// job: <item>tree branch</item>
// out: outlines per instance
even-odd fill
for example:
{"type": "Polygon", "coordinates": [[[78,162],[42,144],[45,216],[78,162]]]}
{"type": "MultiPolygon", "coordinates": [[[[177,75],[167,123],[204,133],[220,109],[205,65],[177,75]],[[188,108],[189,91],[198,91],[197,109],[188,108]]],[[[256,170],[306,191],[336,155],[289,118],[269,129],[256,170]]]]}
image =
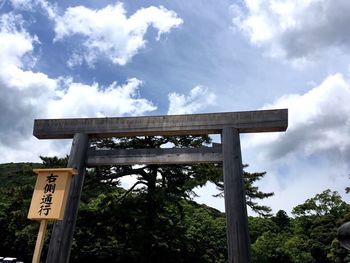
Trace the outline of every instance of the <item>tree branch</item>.
{"type": "Polygon", "coordinates": [[[137,185],[142,184],[146,185],[147,187],[147,184],[146,183],[142,181],[139,181],[137,182],[127,191],[118,199],[117,200],[116,202],[120,202],[134,189],[137,185]]]}

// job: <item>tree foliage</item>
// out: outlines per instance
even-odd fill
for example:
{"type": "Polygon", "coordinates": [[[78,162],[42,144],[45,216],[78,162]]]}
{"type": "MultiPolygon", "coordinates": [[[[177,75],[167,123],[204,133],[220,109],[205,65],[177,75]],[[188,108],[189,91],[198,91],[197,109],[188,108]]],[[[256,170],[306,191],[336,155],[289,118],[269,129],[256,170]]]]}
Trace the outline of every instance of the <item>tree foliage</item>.
{"type": "MultiPolygon", "coordinates": [[[[147,243],[141,245],[145,250],[141,253],[149,260],[146,262],[154,262],[160,258],[160,254],[159,249],[167,244],[167,254],[172,253],[169,249],[177,248],[176,244],[169,245],[167,240],[178,240],[174,237],[161,238],[164,232],[170,234],[173,229],[178,237],[184,227],[182,222],[186,217],[186,210],[183,203],[187,202],[195,196],[194,188],[204,186],[207,182],[211,182],[217,185],[220,190],[223,185],[222,166],[218,164],[194,164],[192,165],[143,165],[135,166],[129,165],[101,167],[95,169],[96,177],[110,187],[120,186],[122,177],[133,175],[136,178],[135,183],[116,201],[121,202],[130,194],[138,197],[140,202],[138,208],[142,207],[142,215],[144,219],[142,227],[143,231],[143,240],[147,240],[147,243]],[[160,226],[166,226],[166,222],[162,219],[171,217],[173,211],[176,216],[169,219],[173,226],[166,231],[156,234],[160,226]],[[180,225],[182,226],[179,230],[175,228],[180,225]]],[[[160,148],[164,146],[182,148],[208,147],[212,140],[207,136],[179,136],[163,137],[145,136],[140,137],[96,140],[93,144],[97,149],[135,149],[160,148]]],[[[253,200],[266,198],[272,195],[272,193],[263,193],[253,184],[265,175],[265,173],[258,173],[250,174],[245,172],[245,182],[247,189],[247,202],[254,210],[263,214],[270,211],[268,207],[260,206],[253,200]]],[[[180,247],[175,251],[187,251],[188,248],[180,247]]],[[[213,256],[206,255],[208,262],[212,262],[213,256]]],[[[179,244],[187,244],[185,240],[181,240],[179,244]]],[[[194,247],[192,250],[198,253],[198,248],[194,247]]],[[[178,255],[174,255],[176,259],[182,258],[178,255]]],[[[203,258],[200,262],[207,262],[203,258]]],[[[209,236],[200,238],[202,239],[209,238],[209,236]]],[[[205,243],[211,244],[208,239],[205,243]]],[[[217,260],[221,258],[216,255],[217,260]]],[[[201,224],[203,227],[208,224],[201,224]]],[[[226,255],[225,250],[222,255],[226,255]]],[[[201,251],[198,256],[203,254],[201,251]]],[[[212,234],[210,237],[216,236],[212,234]]],[[[221,257],[224,261],[225,257],[221,257]]],[[[197,214],[194,212],[193,216],[197,214]]]]}
{"type": "Polygon", "coordinates": [[[293,209],[292,213],[297,216],[307,216],[305,215],[313,216],[317,216],[332,215],[336,216],[343,213],[347,211],[348,205],[343,201],[341,197],[337,192],[333,191],[333,193],[329,188],[321,193],[315,195],[315,197],[308,199],[302,204],[297,206],[293,209]]]}
{"type": "MultiPolygon", "coordinates": [[[[243,171],[244,184],[246,196],[246,204],[257,214],[265,217],[270,216],[272,211],[270,207],[264,205],[260,205],[257,201],[273,196],[275,194],[272,192],[267,193],[260,191],[256,183],[263,178],[266,174],[266,172],[258,172],[250,173],[244,170],[243,171]]],[[[220,172],[221,177],[220,177],[214,182],[220,192],[217,196],[223,196],[224,188],[224,184],[222,180],[222,176],[220,172]]],[[[243,169],[247,169],[248,165],[243,165],[243,169]]]]}
{"type": "Polygon", "coordinates": [[[340,247],[339,243],[336,238],[338,227],[346,221],[350,220],[350,206],[343,201],[338,193],[327,189],[304,202],[293,209],[294,218],[290,218],[283,210],[278,211],[275,216],[268,218],[256,218],[250,221],[250,228],[256,231],[251,231],[252,239],[253,262],[291,262],[310,263],[315,262],[320,263],[343,262],[349,262],[350,257],[348,253],[345,249],[340,247]],[[259,226],[263,226],[261,232],[258,231],[259,226]]]}
{"type": "MultiPolygon", "coordinates": [[[[137,175],[137,180],[134,185],[130,188],[130,191],[137,187],[139,191],[145,191],[148,195],[150,204],[153,205],[154,200],[153,196],[155,192],[165,191],[168,195],[168,198],[173,197],[176,199],[181,198],[190,198],[195,196],[194,188],[203,186],[208,182],[215,183],[220,193],[216,196],[223,196],[223,190],[224,186],[223,181],[222,168],[222,164],[195,164],[193,165],[145,165],[140,167],[128,166],[116,166],[100,168],[96,168],[97,176],[112,185],[118,185],[122,177],[129,175],[137,175]]],[[[94,146],[99,149],[127,149],[150,148],[160,148],[166,145],[179,148],[185,148],[206,147],[210,145],[211,141],[210,137],[206,136],[180,136],[162,137],[146,136],[144,137],[139,137],[98,140],[94,142],[94,146]]],[[[255,212],[260,215],[266,216],[270,215],[271,210],[268,206],[259,205],[257,201],[272,196],[273,192],[267,193],[261,192],[255,184],[265,176],[266,172],[258,173],[249,173],[244,170],[243,174],[245,186],[247,205],[255,212]]],[[[154,206],[149,210],[154,211],[154,206]]],[[[243,168],[249,167],[245,164],[243,168]]]]}

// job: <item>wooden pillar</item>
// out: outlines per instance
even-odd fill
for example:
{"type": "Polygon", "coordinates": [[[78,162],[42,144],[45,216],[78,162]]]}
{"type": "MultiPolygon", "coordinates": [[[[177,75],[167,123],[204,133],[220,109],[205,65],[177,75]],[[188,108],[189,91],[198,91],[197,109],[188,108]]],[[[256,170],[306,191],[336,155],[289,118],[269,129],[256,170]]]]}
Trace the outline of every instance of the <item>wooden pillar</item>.
{"type": "Polygon", "coordinates": [[[85,174],[85,163],[86,155],[89,143],[88,136],[87,134],[78,133],[74,135],[70,154],[67,167],[70,168],[74,168],[78,170],[78,174],[73,177],[70,188],[63,221],[56,221],[54,225],[50,242],[46,263],[65,263],[69,262],[70,253],[79,205],[85,174]]]}
{"type": "Polygon", "coordinates": [[[239,132],[236,128],[227,127],[222,130],[223,167],[224,181],[224,189],[225,205],[227,228],[228,258],[228,263],[247,263],[251,262],[250,247],[250,241],[248,227],[248,221],[244,186],[242,161],[241,154],[239,132]]]}

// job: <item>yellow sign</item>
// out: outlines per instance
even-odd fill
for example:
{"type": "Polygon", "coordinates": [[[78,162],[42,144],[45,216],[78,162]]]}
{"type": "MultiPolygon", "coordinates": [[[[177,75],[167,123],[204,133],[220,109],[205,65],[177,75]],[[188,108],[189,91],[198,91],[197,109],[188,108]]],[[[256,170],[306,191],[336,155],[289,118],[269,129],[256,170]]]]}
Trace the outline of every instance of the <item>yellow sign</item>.
{"type": "Polygon", "coordinates": [[[71,181],[72,175],[77,174],[77,170],[70,168],[62,168],[58,169],[33,169],[38,174],[36,183],[28,215],[28,219],[43,220],[43,219],[50,220],[62,220],[63,218],[65,206],[66,206],[67,198],[71,181]]]}

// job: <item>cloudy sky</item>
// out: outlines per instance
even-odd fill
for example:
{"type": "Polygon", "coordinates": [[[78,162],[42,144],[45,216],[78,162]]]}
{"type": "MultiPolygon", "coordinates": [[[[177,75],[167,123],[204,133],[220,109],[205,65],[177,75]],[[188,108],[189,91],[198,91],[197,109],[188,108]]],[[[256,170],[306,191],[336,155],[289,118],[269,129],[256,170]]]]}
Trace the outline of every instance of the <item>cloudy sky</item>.
{"type": "MultiPolygon", "coordinates": [[[[267,175],[259,185],[264,191],[274,191],[276,195],[265,202],[276,211],[283,209],[289,212],[292,207],[328,188],[338,191],[346,201],[350,201],[343,188],[350,185],[350,28],[350,0],[263,0],[137,1],[90,1],[0,0],[0,163],[38,161],[38,155],[66,155],[69,151],[69,141],[40,141],[32,136],[33,119],[38,118],[88,117],[154,115],[236,111],[281,108],[289,108],[289,127],[286,133],[241,135],[243,162],[250,165],[249,171],[266,171],[267,175]]],[[[214,190],[211,186],[197,191],[201,196],[200,200],[223,210],[223,200],[209,197],[214,190]]]]}

